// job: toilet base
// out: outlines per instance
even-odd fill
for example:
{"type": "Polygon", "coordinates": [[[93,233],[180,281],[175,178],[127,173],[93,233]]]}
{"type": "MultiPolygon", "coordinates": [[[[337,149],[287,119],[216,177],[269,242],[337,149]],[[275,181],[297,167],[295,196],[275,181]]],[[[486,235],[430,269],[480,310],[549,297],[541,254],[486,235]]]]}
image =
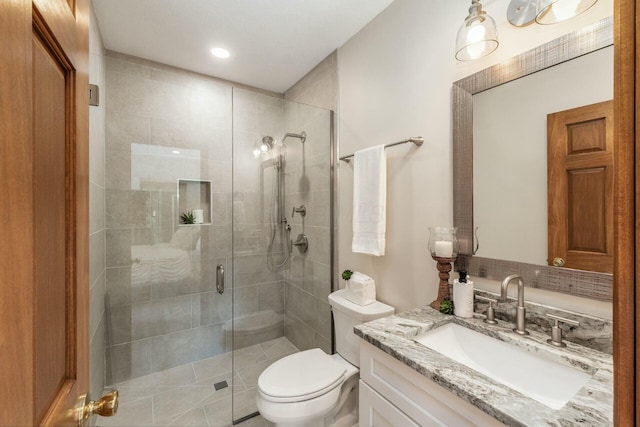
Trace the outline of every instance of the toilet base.
{"type": "MultiPolygon", "coordinates": [[[[269,419],[269,414],[260,413],[270,426],[279,427],[354,427],[358,426],[358,385],[359,375],[353,375],[343,383],[337,397],[335,407],[329,409],[328,413],[320,414],[313,418],[304,419],[304,417],[293,417],[293,419],[287,420],[280,419],[277,423],[269,419]]],[[[285,406],[290,404],[279,404],[281,410],[286,411],[285,406]]],[[[258,397],[258,409],[260,410],[261,403],[258,397]]],[[[304,402],[298,402],[296,405],[304,404],[304,402]]],[[[327,395],[324,395],[325,398],[331,398],[327,395]]]]}

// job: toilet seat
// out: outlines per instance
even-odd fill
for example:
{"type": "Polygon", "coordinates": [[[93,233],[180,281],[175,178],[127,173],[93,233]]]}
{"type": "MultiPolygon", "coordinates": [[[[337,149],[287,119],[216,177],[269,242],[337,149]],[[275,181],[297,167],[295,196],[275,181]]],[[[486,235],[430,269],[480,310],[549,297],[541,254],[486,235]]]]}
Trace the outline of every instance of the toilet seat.
{"type": "Polygon", "coordinates": [[[339,363],[320,349],[316,348],[297,353],[283,358],[268,367],[260,376],[258,380],[259,391],[263,398],[272,402],[287,403],[305,401],[323,395],[340,386],[344,381],[347,370],[345,366],[339,363]]]}

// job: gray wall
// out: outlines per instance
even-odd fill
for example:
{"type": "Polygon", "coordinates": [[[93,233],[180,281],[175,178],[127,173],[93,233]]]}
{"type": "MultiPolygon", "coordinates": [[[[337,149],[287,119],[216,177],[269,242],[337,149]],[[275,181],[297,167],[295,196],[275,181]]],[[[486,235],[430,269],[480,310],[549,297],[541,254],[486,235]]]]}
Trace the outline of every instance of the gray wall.
{"type": "Polygon", "coordinates": [[[104,359],[105,331],[106,323],[104,305],[105,283],[105,134],[105,77],[104,48],[92,6],[90,18],[90,42],[89,73],[90,83],[98,85],[100,89],[102,99],[99,106],[91,106],[89,111],[90,177],[90,208],[90,294],[90,394],[95,398],[100,396],[105,383],[104,366],[104,359]]]}
{"type": "Polygon", "coordinates": [[[302,144],[296,139],[288,140],[286,173],[285,178],[285,205],[288,216],[293,206],[305,205],[307,212],[304,217],[297,214],[290,218],[291,230],[291,237],[294,241],[299,233],[305,233],[309,240],[309,250],[305,253],[300,253],[296,247],[293,248],[288,268],[284,272],[286,287],[285,301],[286,307],[285,334],[288,339],[301,350],[318,347],[329,353],[331,352],[331,315],[327,297],[331,290],[331,259],[330,196],[330,111],[301,104],[287,102],[285,109],[285,124],[289,132],[307,131],[306,143],[302,144]]]}
{"type": "Polygon", "coordinates": [[[317,65],[295,84],[285,92],[284,97],[287,100],[293,101],[329,110],[337,111],[338,105],[338,55],[337,50],[329,55],[317,65]]]}
{"type": "MultiPolygon", "coordinates": [[[[270,237],[271,209],[273,205],[272,187],[275,177],[275,169],[272,161],[265,158],[256,159],[253,153],[254,145],[265,136],[271,136],[275,140],[280,139],[283,133],[283,102],[281,98],[236,88],[233,95],[233,233],[234,259],[234,348],[240,348],[283,336],[284,332],[284,287],[281,270],[271,271],[268,267],[266,258],[270,237]]],[[[274,248],[279,252],[281,247],[278,240],[274,248]]]]}
{"type": "Polygon", "coordinates": [[[285,99],[291,101],[285,104],[285,122],[288,132],[307,131],[308,137],[304,145],[292,143],[290,147],[287,167],[285,204],[288,210],[303,203],[307,208],[307,217],[295,216],[292,223],[292,238],[302,231],[309,237],[310,245],[308,253],[302,255],[294,248],[289,267],[285,272],[286,300],[285,336],[301,350],[317,347],[331,353],[331,314],[327,298],[331,290],[331,236],[336,230],[331,228],[331,199],[330,184],[331,156],[330,146],[331,136],[329,109],[335,111],[338,105],[337,54],[335,50],[285,93],[285,99]]]}

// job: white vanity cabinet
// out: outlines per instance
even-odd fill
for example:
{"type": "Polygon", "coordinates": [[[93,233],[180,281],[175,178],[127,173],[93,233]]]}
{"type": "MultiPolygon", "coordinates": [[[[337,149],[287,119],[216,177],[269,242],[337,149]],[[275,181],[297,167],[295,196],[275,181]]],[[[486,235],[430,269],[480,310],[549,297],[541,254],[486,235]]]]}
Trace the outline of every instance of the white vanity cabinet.
{"type": "Polygon", "coordinates": [[[505,426],[503,424],[471,404],[450,392],[369,343],[361,339],[360,350],[359,427],[385,426],[400,427],[421,426],[425,427],[434,426],[444,427],[451,426],[461,427],[474,426],[505,426]]]}

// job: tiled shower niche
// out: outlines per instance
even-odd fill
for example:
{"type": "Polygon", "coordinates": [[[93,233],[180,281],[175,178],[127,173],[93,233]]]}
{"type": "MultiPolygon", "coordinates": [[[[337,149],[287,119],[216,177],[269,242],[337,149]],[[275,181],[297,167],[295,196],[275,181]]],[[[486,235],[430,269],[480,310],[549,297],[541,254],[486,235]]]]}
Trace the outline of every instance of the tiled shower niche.
{"type": "Polygon", "coordinates": [[[182,215],[188,213],[195,215],[195,224],[211,224],[211,214],[212,210],[211,203],[211,181],[180,179],[178,181],[178,219],[182,215]],[[200,216],[196,211],[200,211],[200,216]]]}

